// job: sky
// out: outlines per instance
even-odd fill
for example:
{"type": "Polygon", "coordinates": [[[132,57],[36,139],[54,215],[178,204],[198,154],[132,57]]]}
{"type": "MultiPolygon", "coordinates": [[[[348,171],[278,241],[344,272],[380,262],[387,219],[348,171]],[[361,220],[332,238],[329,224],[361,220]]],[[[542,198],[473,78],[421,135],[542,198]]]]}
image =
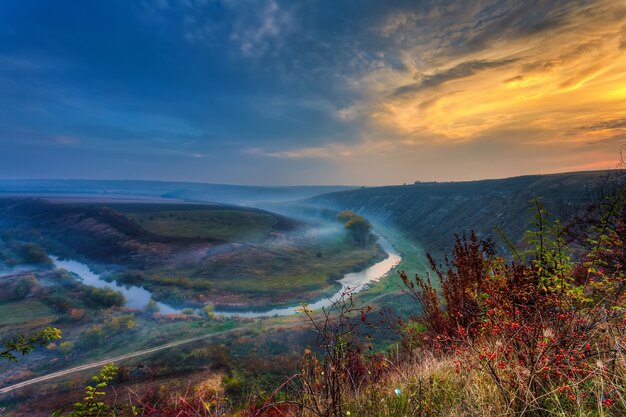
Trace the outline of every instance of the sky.
{"type": "Polygon", "coordinates": [[[626,139],[626,0],[481,1],[273,0],[1,0],[0,5],[0,178],[148,179],[262,185],[352,184],[377,185],[436,180],[441,181],[508,177],[517,175],[615,168],[626,139]]]}

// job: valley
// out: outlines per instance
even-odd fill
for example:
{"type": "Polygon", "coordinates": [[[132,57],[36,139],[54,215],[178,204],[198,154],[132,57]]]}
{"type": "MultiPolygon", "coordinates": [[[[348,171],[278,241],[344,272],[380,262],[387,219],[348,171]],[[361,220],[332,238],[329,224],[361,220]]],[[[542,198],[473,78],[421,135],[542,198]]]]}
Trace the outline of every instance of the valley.
{"type": "MultiPolygon", "coordinates": [[[[216,339],[221,347],[226,340],[231,349],[243,352],[237,360],[228,353],[227,369],[243,369],[263,338],[271,338],[275,328],[288,329],[293,338],[304,324],[295,312],[300,303],[311,303],[321,307],[331,295],[381,277],[393,267],[395,260],[383,270],[368,271],[389,257],[374,239],[365,244],[354,241],[340,222],[314,218],[296,219],[255,208],[227,205],[163,201],[127,202],[85,199],[75,195],[71,199],[1,198],[0,277],[0,333],[4,341],[52,325],[62,329],[64,339],[20,360],[19,364],[0,363],[1,385],[5,388],[25,380],[110,357],[117,357],[130,367],[147,363],[158,370],[159,380],[176,379],[200,364],[194,354],[206,338],[216,339]],[[182,349],[186,358],[179,362],[154,355],[152,347],[192,338],[182,349]],[[140,351],[141,357],[127,354],[140,351]],[[363,270],[363,275],[350,273],[363,270]]],[[[59,379],[38,381],[38,391],[51,389],[73,393],[67,383],[84,378],[91,368],[80,367],[78,371],[59,379]]],[[[28,386],[0,398],[1,403],[11,407],[32,394],[28,386]]],[[[269,357],[287,354],[292,348],[275,346],[269,357]]],[[[178,342],[164,346],[169,356],[178,342]]]]}
{"type": "MultiPolygon", "coordinates": [[[[347,290],[352,290],[359,306],[381,312],[381,324],[365,331],[374,353],[396,345],[398,337],[384,321],[421,313],[398,283],[397,270],[428,274],[426,252],[443,252],[456,234],[475,228],[482,238],[494,238],[500,247],[505,247],[492,226],[497,225],[515,241],[522,239],[520,221],[532,217],[526,199],[542,195],[547,207],[566,218],[581,210],[603,180],[603,172],[458,184],[417,184],[410,186],[353,189],[280,203],[258,201],[252,206],[152,199],[148,201],[128,196],[109,200],[102,194],[0,198],[0,333],[5,340],[52,325],[62,329],[64,338],[20,359],[18,364],[2,363],[0,388],[11,389],[0,395],[0,406],[18,413],[43,416],[80,398],[80,388],[94,367],[110,357],[123,367],[117,385],[142,390],[165,385],[174,390],[190,378],[197,382],[219,373],[231,398],[243,398],[249,390],[270,389],[297,369],[301,352],[315,343],[308,318],[302,312],[302,302],[313,312],[328,306],[347,290]],[[336,216],[345,209],[357,211],[374,222],[376,236],[368,232],[367,240],[353,234],[336,216]],[[27,405],[49,391],[61,393],[59,401],[36,411],[27,405]],[[32,380],[33,385],[15,385],[32,380]]],[[[348,219],[361,218],[352,212],[348,219]]]]}
{"type": "MultiPolygon", "coordinates": [[[[370,187],[334,192],[309,198],[296,204],[294,209],[306,212],[322,212],[329,209],[358,211],[377,225],[385,225],[403,233],[413,242],[427,245],[430,252],[441,254],[449,252],[452,248],[454,235],[466,233],[473,229],[481,237],[499,238],[500,231],[513,242],[518,242],[524,237],[524,233],[533,216],[531,200],[539,198],[552,218],[566,220],[585,210],[590,204],[597,202],[601,195],[618,186],[623,177],[621,172],[595,171],[544,175],[532,175],[500,179],[462,182],[420,182],[396,186],[370,187]]],[[[500,250],[507,250],[501,239],[499,243],[500,250]]]]}
{"type": "Polygon", "coordinates": [[[242,304],[247,297],[246,306],[278,305],[291,301],[303,302],[331,292],[335,286],[334,281],[347,272],[366,266],[385,255],[376,245],[361,246],[351,242],[339,223],[324,222],[323,234],[321,226],[297,221],[257,209],[208,205],[68,204],[47,202],[40,200],[0,200],[0,211],[4,228],[10,231],[5,242],[7,250],[4,255],[8,263],[20,262],[11,258],[26,245],[35,245],[36,250],[43,251],[41,263],[49,263],[45,251],[56,256],[88,263],[90,268],[119,283],[140,284],[152,293],[157,300],[184,307],[200,307],[209,302],[217,306],[242,304]]]}

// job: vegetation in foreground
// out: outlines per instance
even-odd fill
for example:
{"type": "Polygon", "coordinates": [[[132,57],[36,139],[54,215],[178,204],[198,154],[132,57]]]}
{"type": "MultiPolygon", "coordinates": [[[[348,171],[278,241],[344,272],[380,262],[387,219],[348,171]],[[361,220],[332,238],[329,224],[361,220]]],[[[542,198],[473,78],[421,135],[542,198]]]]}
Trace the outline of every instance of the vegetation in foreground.
{"type": "Polygon", "coordinates": [[[304,350],[299,369],[272,390],[241,397],[236,401],[228,389],[231,378],[226,376],[181,392],[152,392],[116,402],[100,402],[96,414],[85,414],[79,403],[72,415],[223,416],[424,416],[503,415],[620,416],[626,413],[624,344],[626,340],[625,292],[626,224],[625,194],[623,190],[604,199],[567,228],[551,220],[539,201],[534,201],[535,221],[522,248],[511,247],[513,258],[504,258],[496,254],[492,241],[478,239],[474,233],[457,238],[452,255],[441,263],[430,257],[431,268],[441,285],[434,287],[429,276],[399,274],[407,291],[424,311],[422,315],[404,320],[375,313],[368,307],[359,305],[349,294],[322,313],[301,309],[309,317],[316,339],[315,346],[304,350]],[[382,327],[398,332],[400,339],[387,353],[371,353],[372,335],[382,327]]]}

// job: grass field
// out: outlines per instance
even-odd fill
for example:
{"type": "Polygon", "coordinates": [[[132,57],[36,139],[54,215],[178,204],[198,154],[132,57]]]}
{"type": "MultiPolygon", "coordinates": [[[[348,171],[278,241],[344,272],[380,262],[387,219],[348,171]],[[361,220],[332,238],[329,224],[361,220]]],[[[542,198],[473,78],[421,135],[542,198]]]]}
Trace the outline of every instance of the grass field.
{"type": "Polygon", "coordinates": [[[117,204],[112,207],[152,234],[175,239],[180,238],[224,242],[207,249],[188,250],[171,261],[154,264],[133,273],[160,299],[168,299],[173,302],[187,301],[202,293],[209,299],[227,303],[256,302],[261,305],[308,301],[331,293],[336,287],[334,282],[345,274],[367,266],[383,256],[376,245],[359,246],[351,242],[341,224],[333,223],[312,226],[271,212],[234,206],[150,204],[117,204]],[[264,296],[260,300],[254,296],[264,296]],[[326,232],[318,233],[320,228],[326,232]]]}
{"type": "MultiPolygon", "coordinates": [[[[402,262],[384,278],[379,281],[372,284],[368,290],[359,294],[358,297],[366,305],[391,307],[398,313],[406,316],[419,313],[416,309],[416,303],[408,296],[403,293],[403,285],[398,275],[398,271],[405,270],[408,276],[413,276],[417,274],[424,277],[429,272],[428,263],[426,257],[426,249],[416,242],[400,232],[393,228],[376,225],[376,231],[386,238],[402,256],[402,262]]],[[[434,285],[438,285],[437,281],[434,285]]]]}
{"type": "Polygon", "coordinates": [[[53,321],[57,314],[50,308],[41,302],[33,300],[21,300],[19,301],[8,301],[0,303],[0,329],[5,326],[13,326],[21,324],[44,321],[49,322],[53,321]]]}
{"type": "Polygon", "coordinates": [[[266,237],[277,223],[276,217],[270,214],[248,211],[223,209],[219,210],[175,210],[126,212],[125,215],[150,232],[162,236],[182,238],[196,238],[232,241],[257,242],[266,237]]]}
{"type": "Polygon", "coordinates": [[[246,250],[200,259],[194,264],[159,265],[140,271],[144,278],[144,283],[157,298],[176,302],[181,299],[187,302],[202,294],[216,304],[245,303],[254,307],[290,304],[314,300],[331,293],[336,290],[335,281],[347,273],[361,269],[382,258],[383,254],[375,244],[362,248],[352,246],[346,243],[344,234],[340,230],[335,234],[307,242],[301,240],[276,242],[263,245],[256,245],[246,250]]]}

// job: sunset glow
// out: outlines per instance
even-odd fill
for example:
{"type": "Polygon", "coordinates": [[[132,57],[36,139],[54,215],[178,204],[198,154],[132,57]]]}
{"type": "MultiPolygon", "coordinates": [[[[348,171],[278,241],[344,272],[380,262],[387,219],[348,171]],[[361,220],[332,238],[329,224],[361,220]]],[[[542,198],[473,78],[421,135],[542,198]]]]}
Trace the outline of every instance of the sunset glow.
{"type": "Polygon", "coordinates": [[[261,1],[251,8],[238,1],[166,0],[151,2],[103,2],[96,5],[51,6],[45,2],[5,3],[0,9],[6,28],[0,35],[0,86],[5,93],[0,100],[0,140],[3,177],[79,177],[87,170],[90,178],[155,178],[234,183],[322,183],[387,184],[422,179],[455,180],[615,167],[626,130],[626,2],[612,0],[539,2],[532,4],[508,1],[424,3],[381,7],[374,1],[361,6],[261,1]],[[39,158],[46,147],[46,162],[35,172],[20,168],[39,158]],[[27,26],[43,28],[38,33],[23,30],[27,26]],[[88,52],[87,40],[100,46],[88,52]],[[144,157],[139,164],[129,164],[139,155],[144,157]]]}

